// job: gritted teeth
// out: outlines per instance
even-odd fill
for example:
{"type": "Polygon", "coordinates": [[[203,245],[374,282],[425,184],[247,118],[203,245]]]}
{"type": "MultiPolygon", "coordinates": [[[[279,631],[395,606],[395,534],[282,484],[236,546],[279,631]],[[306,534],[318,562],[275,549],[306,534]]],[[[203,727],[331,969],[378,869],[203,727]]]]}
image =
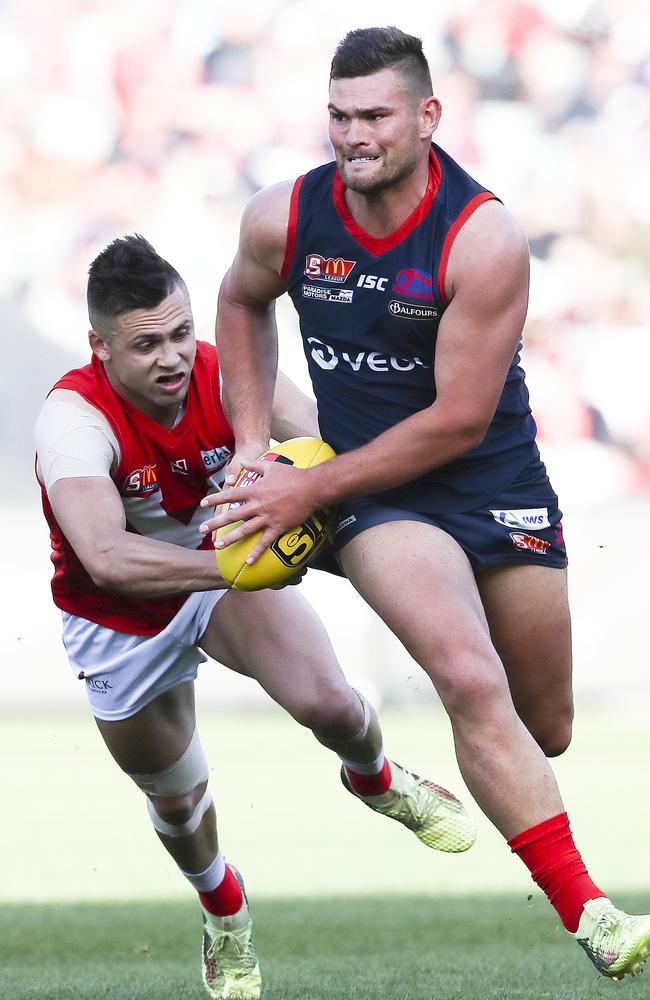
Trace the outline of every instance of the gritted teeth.
{"type": "Polygon", "coordinates": [[[367,156],[363,157],[349,157],[349,162],[371,162],[377,159],[377,156],[367,156]]]}

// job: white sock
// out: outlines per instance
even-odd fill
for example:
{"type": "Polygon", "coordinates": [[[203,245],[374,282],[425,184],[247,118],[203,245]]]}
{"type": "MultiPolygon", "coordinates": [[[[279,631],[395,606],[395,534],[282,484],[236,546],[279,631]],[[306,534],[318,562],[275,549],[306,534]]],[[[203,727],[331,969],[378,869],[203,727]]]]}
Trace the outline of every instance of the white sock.
{"type": "Polygon", "coordinates": [[[382,747],[378,757],[369,762],[363,762],[353,761],[340,757],[343,765],[346,769],[361,775],[371,775],[380,774],[384,765],[385,755],[382,747]]]}
{"type": "Polygon", "coordinates": [[[197,891],[205,893],[213,890],[219,886],[225,877],[226,869],[225,860],[220,850],[210,866],[203,872],[194,874],[186,872],[179,868],[179,869],[184,876],[197,891]]]}

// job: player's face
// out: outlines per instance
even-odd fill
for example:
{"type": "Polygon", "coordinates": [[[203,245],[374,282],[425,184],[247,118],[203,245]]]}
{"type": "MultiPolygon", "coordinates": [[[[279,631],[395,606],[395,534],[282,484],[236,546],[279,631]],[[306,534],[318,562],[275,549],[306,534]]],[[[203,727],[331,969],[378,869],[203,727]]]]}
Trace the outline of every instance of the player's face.
{"type": "Polygon", "coordinates": [[[412,174],[428,150],[431,135],[438,122],[440,106],[435,98],[421,100],[409,92],[408,83],[404,76],[394,69],[385,69],[367,76],[332,80],[330,84],[330,101],[328,107],[330,116],[329,135],[343,182],[348,189],[366,195],[374,195],[400,183],[412,174]]]}
{"type": "Polygon", "coordinates": [[[91,347],[104,363],[107,375],[112,385],[127,401],[158,422],[172,426],[187,392],[196,352],[196,345],[191,307],[186,289],[182,286],[177,288],[154,309],[135,309],[116,318],[113,330],[104,337],[91,332],[91,347]]]}

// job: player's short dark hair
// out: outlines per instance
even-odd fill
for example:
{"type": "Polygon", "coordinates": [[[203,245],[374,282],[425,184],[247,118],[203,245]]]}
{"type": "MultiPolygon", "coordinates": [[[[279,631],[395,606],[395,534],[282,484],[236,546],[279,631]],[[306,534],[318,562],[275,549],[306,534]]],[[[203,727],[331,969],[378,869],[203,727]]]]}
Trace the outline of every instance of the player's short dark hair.
{"type": "Polygon", "coordinates": [[[184,288],[185,284],[179,274],[166,260],[159,256],[149,242],[138,233],[114,239],[90,264],[87,291],[87,300],[90,321],[94,329],[106,330],[111,320],[131,310],[143,308],[155,308],[178,287],[184,288]]]}
{"type": "Polygon", "coordinates": [[[390,67],[404,74],[417,97],[428,97],[434,92],[428,62],[423,52],[422,39],[406,33],[394,26],[353,29],[338,43],[331,65],[330,80],[370,75],[390,67]]]}

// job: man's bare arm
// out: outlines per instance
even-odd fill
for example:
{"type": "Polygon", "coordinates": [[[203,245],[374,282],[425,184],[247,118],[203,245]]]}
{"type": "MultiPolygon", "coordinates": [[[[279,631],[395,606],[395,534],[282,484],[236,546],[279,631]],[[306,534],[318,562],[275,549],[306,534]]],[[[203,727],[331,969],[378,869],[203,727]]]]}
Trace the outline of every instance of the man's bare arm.
{"type": "Polygon", "coordinates": [[[59,525],[95,584],[103,589],[140,598],[152,598],[178,593],[222,589],[227,587],[217,568],[214,552],[210,550],[195,550],[145,537],[125,530],[124,510],[117,490],[111,479],[97,477],[60,479],[50,489],[49,496],[53,511],[59,525]]]}
{"type": "Polygon", "coordinates": [[[275,323],[274,302],[286,289],[280,275],[285,250],[292,184],[287,183],[270,188],[258,193],[247,206],[242,219],[239,248],[232,265],[224,278],[220,289],[216,327],[216,338],[223,378],[224,404],[235,434],[236,444],[236,459],[241,455],[254,458],[266,449],[270,435],[271,413],[277,366],[277,333],[275,323]]]}
{"type": "Polygon", "coordinates": [[[305,436],[320,437],[320,432],[318,422],[317,407],[314,399],[307,396],[280,370],[278,370],[274,394],[271,427],[271,436],[277,441],[283,441],[294,437],[305,436]]]}

